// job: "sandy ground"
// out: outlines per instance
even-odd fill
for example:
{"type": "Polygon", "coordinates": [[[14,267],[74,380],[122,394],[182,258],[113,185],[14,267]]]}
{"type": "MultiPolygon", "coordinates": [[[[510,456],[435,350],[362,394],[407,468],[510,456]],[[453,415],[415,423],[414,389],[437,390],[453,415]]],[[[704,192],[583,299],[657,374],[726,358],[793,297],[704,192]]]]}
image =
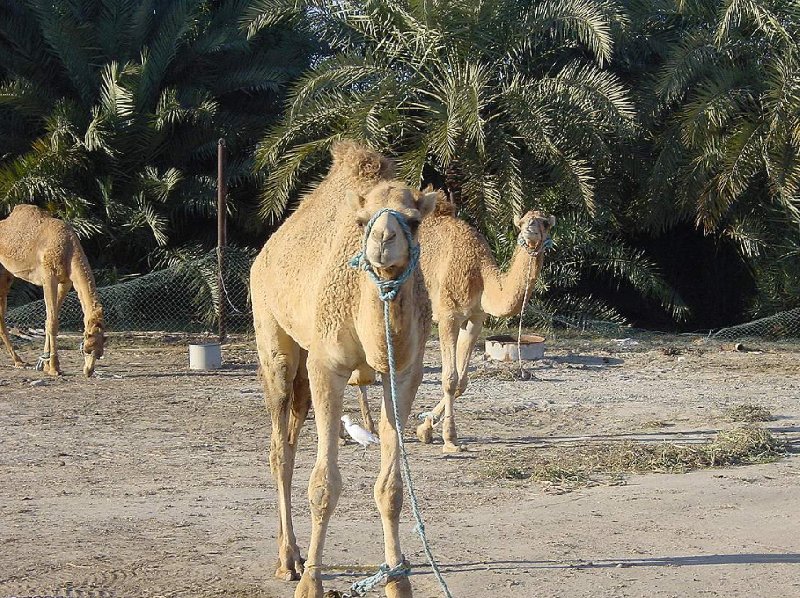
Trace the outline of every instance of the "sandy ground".
{"type": "MultiPolygon", "coordinates": [[[[761,352],[726,352],[682,336],[650,342],[562,341],[549,345],[547,357],[533,368],[540,380],[514,383],[495,376],[497,366],[477,358],[473,381],[457,407],[459,431],[469,451],[444,457],[440,445],[421,446],[408,428],[410,457],[432,545],[455,598],[538,597],[800,596],[800,460],[793,454],[775,463],[673,475],[630,476],[625,485],[591,487],[558,495],[531,481],[498,481],[487,475],[487,463],[498,450],[627,439],[701,441],[732,424],[724,419],[724,408],[744,402],[767,407],[777,418],[766,425],[793,447],[800,437],[800,351],[774,345],[761,352]]],[[[295,584],[274,580],[276,503],[267,461],[268,420],[255,370],[253,345],[243,341],[225,348],[226,367],[214,373],[188,371],[185,345],[144,346],[118,341],[110,346],[94,380],[82,379],[75,350],[63,354],[64,377],[30,385],[44,376],[34,370],[12,370],[3,354],[0,364],[0,596],[195,597],[292,597],[295,584]]],[[[371,490],[379,461],[378,451],[347,445],[339,453],[345,488],[328,534],[326,588],[343,590],[382,560],[382,537],[371,490]]],[[[301,550],[307,548],[309,520],[305,489],[314,456],[315,428],[307,423],[295,477],[295,518],[301,550]]],[[[405,511],[402,524],[404,549],[414,568],[412,582],[416,598],[441,596],[405,511]]],[[[416,410],[429,409],[439,398],[438,348],[431,342],[416,410]]],[[[345,408],[357,414],[356,393],[349,389],[345,408]]],[[[33,362],[37,351],[28,344],[22,355],[33,362]]]]}

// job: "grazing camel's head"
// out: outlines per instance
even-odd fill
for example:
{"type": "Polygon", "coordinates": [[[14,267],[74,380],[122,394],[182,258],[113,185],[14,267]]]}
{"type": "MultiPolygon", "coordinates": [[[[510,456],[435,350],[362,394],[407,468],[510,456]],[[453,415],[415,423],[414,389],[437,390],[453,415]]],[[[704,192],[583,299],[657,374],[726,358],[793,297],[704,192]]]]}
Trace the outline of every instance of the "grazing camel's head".
{"type": "Polygon", "coordinates": [[[347,200],[354,213],[354,220],[366,234],[364,258],[379,278],[393,278],[400,274],[408,265],[411,253],[411,245],[417,243],[417,233],[420,222],[433,211],[439,192],[416,191],[399,181],[392,180],[379,183],[364,196],[352,191],[348,192],[347,200]],[[401,220],[407,225],[410,236],[405,233],[401,220]]]}
{"type": "Polygon", "coordinates": [[[82,351],[84,359],[84,366],[83,371],[86,377],[91,377],[95,369],[96,360],[103,356],[106,337],[102,310],[101,308],[94,311],[89,318],[84,333],[84,339],[82,345],[82,351]]]}
{"type": "Polygon", "coordinates": [[[552,215],[548,215],[536,210],[529,211],[521,217],[514,216],[514,224],[520,231],[519,236],[520,244],[526,246],[529,251],[539,251],[543,248],[552,228],[555,224],[555,217],[552,215]]]}

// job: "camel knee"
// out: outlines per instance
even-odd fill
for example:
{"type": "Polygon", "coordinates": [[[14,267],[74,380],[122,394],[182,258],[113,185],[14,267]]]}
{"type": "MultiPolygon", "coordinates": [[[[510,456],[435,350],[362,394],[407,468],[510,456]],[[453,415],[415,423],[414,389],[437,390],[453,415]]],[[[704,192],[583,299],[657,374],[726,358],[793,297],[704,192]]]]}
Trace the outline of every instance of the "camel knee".
{"type": "Polygon", "coordinates": [[[462,395],[466,389],[468,385],[468,377],[466,373],[458,380],[455,392],[455,397],[458,397],[462,395]]]}
{"type": "Polygon", "coordinates": [[[278,442],[272,441],[269,456],[270,467],[274,477],[278,476],[280,472],[284,471],[287,465],[286,452],[282,442],[278,442]]]}
{"type": "Polygon", "coordinates": [[[454,372],[449,374],[443,374],[442,385],[443,392],[448,396],[455,396],[457,392],[459,384],[458,374],[454,372]]]}
{"type": "Polygon", "coordinates": [[[380,476],[376,482],[374,489],[374,497],[382,516],[394,520],[399,518],[401,513],[403,502],[403,490],[402,481],[399,473],[395,473],[384,476],[380,476]]]}
{"type": "Polygon", "coordinates": [[[315,467],[310,480],[308,493],[311,513],[316,523],[320,523],[328,519],[335,508],[341,492],[342,482],[338,466],[325,466],[315,467]]]}

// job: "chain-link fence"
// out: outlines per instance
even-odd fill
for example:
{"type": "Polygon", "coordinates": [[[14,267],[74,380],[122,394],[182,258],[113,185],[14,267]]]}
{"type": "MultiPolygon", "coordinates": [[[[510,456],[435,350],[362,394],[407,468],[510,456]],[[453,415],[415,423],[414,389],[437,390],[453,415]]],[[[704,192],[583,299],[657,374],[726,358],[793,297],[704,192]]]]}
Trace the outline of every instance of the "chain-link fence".
{"type": "Polygon", "coordinates": [[[733,341],[749,338],[755,338],[769,340],[782,340],[800,338],[800,307],[782,312],[747,323],[721,329],[713,335],[714,339],[733,341]]]}
{"type": "MultiPolygon", "coordinates": [[[[108,329],[118,331],[213,332],[217,330],[220,301],[224,304],[226,329],[235,333],[252,330],[252,318],[249,299],[249,269],[255,254],[250,250],[228,247],[224,252],[222,286],[221,290],[216,250],[195,259],[181,262],[166,268],[98,289],[108,329]]],[[[35,329],[44,327],[46,313],[44,301],[40,299],[9,310],[6,320],[10,328],[35,329]]],[[[76,294],[73,290],[68,295],[60,312],[60,330],[83,330],[83,314],[76,294]]]]}
{"type": "MultiPolygon", "coordinates": [[[[220,300],[224,306],[226,330],[233,332],[252,332],[252,315],[249,297],[249,270],[255,255],[255,250],[227,247],[224,252],[222,285],[221,289],[216,250],[196,258],[179,262],[169,267],[98,289],[108,329],[114,331],[146,331],[212,333],[217,331],[220,300]]],[[[527,308],[524,322],[526,326],[554,335],[566,333],[606,337],[634,334],[635,330],[619,322],[560,316],[533,301],[527,308]]],[[[772,341],[800,339],[800,307],[747,323],[721,329],[708,337],[720,341],[737,341],[745,339],[758,339],[772,341]]],[[[5,317],[9,327],[23,330],[43,328],[45,320],[45,301],[38,300],[10,309],[5,317]]],[[[83,314],[76,294],[73,290],[67,297],[60,312],[60,329],[67,331],[81,331],[83,327],[83,314]]],[[[490,320],[488,325],[501,326],[509,322],[490,320]]]]}

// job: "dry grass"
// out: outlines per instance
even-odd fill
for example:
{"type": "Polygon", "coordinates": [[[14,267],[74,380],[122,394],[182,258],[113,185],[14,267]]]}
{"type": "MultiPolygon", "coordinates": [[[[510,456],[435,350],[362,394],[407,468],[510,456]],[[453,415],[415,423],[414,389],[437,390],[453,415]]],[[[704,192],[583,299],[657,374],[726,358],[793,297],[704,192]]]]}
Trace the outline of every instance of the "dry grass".
{"type": "Polygon", "coordinates": [[[586,486],[624,483],[625,474],[662,473],[684,473],[696,469],[770,462],[778,459],[784,452],[783,444],[766,430],[753,426],[742,426],[726,431],[721,431],[708,443],[696,445],[669,443],[652,444],[628,441],[610,444],[593,444],[577,447],[539,449],[529,448],[518,450],[497,452],[489,458],[488,474],[495,479],[527,480],[536,481],[557,492],[563,492],[586,486]]]}
{"type": "Polygon", "coordinates": [[[724,414],[726,419],[735,422],[762,422],[774,420],[772,413],[767,409],[758,405],[746,404],[740,404],[725,409],[724,414]]]}

